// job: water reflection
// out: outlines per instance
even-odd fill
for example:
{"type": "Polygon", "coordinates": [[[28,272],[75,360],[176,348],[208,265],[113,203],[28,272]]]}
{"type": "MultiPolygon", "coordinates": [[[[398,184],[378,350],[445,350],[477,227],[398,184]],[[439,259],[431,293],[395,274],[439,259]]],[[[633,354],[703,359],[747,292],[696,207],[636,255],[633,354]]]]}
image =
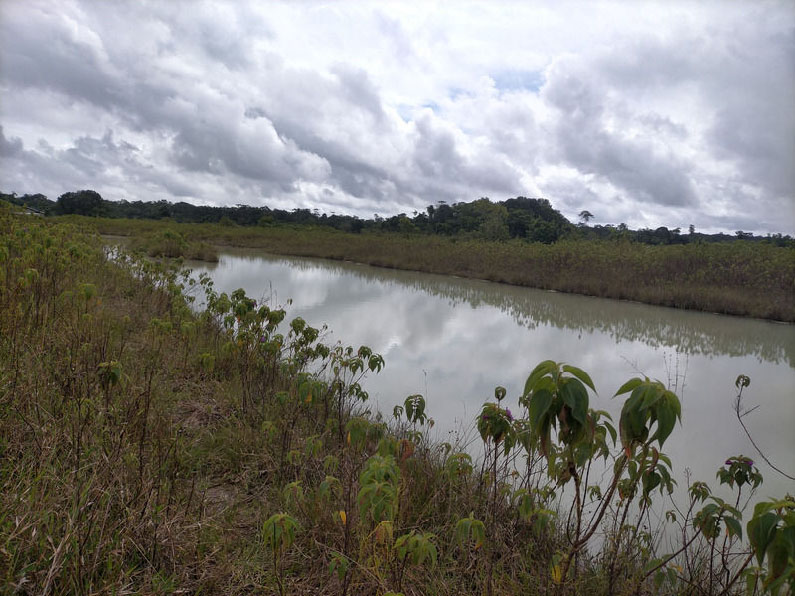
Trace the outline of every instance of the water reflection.
{"type": "MultiPolygon", "coordinates": [[[[492,398],[495,385],[506,386],[513,408],[530,369],[543,359],[570,362],[590,372],[599,393],[592,406],[609,411],[617,418],[622,403],[609,398],[624,380],[642,373],[675,386],[683,401],[683,427],[678,427],[665,447],[673,461],[678,480],[683,483],[684,467],[690,468],[694,478],[710,481],[727,456],[744,453],[758,459],[733,414],[734,380],[739,373],[750,375],[752,382],[745,394],[748,406],[760,405],[745,421],[758,444],[772,460],[792,469],[795,435],[790,429],[795,418],[795,326],[514,287],[480,281],[375,268],[350,263],[267,256],[256,251],[233,251],[223,253],[218,265],[194,264],[197,271],[208,271],[222,292],[243,287],[249,295],[283,305],[291,297],[290,317],[301,316],[314,326],[329,324],[331,341],[338,339],[353,346],[368,345],[387,359],[385,371],[366,380],[366,387],[378,408],[385,413],[411,393],[425,394],[430,414],[436,419],[437,438],[445,441],[471,429],[473,420],[483,402],[492,398]]],[[[795,492],[795,484],[765,468],[764,495],[795,492]]]]}
{"type": "MultiPolygon", "coordinates": [[[[494,307],[507,314],[518,324],[531,330],[542,324],[575,331],[579,334],[598,332],[609,335],[618,343],[625,341],[640,341],[652,347],[674,349],[683,354],[754,356],[763,361],[786,364],[795,368],[795,331],[792,325],[652,306],[631,302],[592,298],[583,303],[584,297],[454,277],[369,267],[347,262],[322,261],[322,271],[342,279],[349,277],[380,284],[400,286],[448,300],[449,306],[468,305],[476,309],[484,305],[494,307]]],[[[267,257],[295,272],[303,272],[310,275],[320,267],[318,259],[267,257]]],[[[250,272],[264,256],[252,250],[235,249],[226,254],[227,258],[234,257],[237,266],[250,272]]],[[[338,298],[343,299],[352,297],[343,290],[331,293],[338,298]]],[[[203,264],[206,270],[215,270],[219,264],[203,264]]]]}

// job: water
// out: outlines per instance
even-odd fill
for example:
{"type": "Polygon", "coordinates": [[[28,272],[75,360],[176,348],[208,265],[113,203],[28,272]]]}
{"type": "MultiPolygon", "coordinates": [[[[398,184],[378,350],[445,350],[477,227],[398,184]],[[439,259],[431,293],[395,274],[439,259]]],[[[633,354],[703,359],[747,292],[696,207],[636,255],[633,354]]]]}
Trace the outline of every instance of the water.
{"type": "Polygon", "coordinates": [[[368,377],[364,385],[371,395],[371,408],[387,415],[410,394],[423,393],[439,441],[472,436],[473,421],[484,401],[493,399],[495,385],[507,387],[509,407],[518,409],[517,400],[529,372],[542,360],[564,361],[589,371],[599,393],[590,406],[610,411],[617,423],[622,400],[610,398],[622,383],[633,376],[644,375],[662,380],[681,396],[684,424],[676,428],[663,449],[673,460],[675,477],[683,486],[686,471],[716,487],[715,472],[728,456],[744,454],[755,459],[765,479],[757,498],[795,493],[795,484],[765,465],[743,431],[733,411],[736,376],[744,373],[752,379],[742,398],[745,407],[759,407],[743,419],[757,444],[772,462],[793,476],[795,464],[795,326],[762,321],[557,293],[452,277],[374,268],[362,265],[313,259],[274,257],[255,250],[224,250],[218,264],[191,263],[195,273],[209,272],[218,291],[230,292],[242,286],[250,297],[266,299],[272,306],[285,305],[289,298],[288,319],[299,316],[314,326],[329,325],[328,343],[338,340],[349,346],[367,345],[384,356],[387,367],[379,374],[368,377]]]}

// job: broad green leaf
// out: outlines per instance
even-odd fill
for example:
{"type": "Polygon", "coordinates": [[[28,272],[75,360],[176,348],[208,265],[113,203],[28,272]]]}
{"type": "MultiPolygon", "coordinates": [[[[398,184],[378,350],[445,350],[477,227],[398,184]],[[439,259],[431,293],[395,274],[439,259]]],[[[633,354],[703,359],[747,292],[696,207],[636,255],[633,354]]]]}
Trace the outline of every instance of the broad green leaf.
{"type": "Polygon", "coordinates": [[[643,399],[639,405],[639,409],[652,409],[663,397],[663,391],[659,387],[653,386],[647,386],[643,399]]]}
{"type": "Polygon", "coordinates": [[[299,401],[302,403],[310,403],[312,399],[312,383],[309,381],[303,381],[299,386],[298,393],[299,401]]]}
{"type": "Polygon", "coordinates": [[[455,542],[459,544],[466,540],[470,533],[471,523],[471,518],[461,518],[457,523],[455,529],[455,542]]]}
{"type": "Polygon", "coordinates": [[[542,422],[546,417],[554,398],[551,392],[544,390],[533,392],[528,409],[528,415],[531,426],[535,432],[539,432],[539,428],[542,422]]]}
{"type": "Polygon", "coordinates": [[[612,417],[607,411],[603,410],[595,410],[593,413],[598,416],[599,419],[604,418],[611,421],[614,419],[612,417]]]}
{"type": "Polygon", "coordinates": [[[666,555],[661,558],[657,558],[649,560],[643,568],[644,574],[649,572],[656,567],[664,560],[670,555],[666,555]]]}
{"type": "Polygon", "coordinates": [[[654,580],[655,588],[659,589],[666,578],[665,570],[661,569],[656,573],[655,574],[654,580]]]}
{"type": "Polygon", "coordinates": [[[781,535],[783,536],[788,545],[788,549],[792,554],[795,558],[795,525],[791,522],[785,522],[787,525],[780,530],[781,535]]]}
{"type": "Polygon", "coordinates": [[[731,505],[724,503],[723,506],[724,511],[725,511],[729,513],[739,519],[741,519],[742,515],[741,511],[731,505]]]}
{"type": "Polygon", "coordinates": [[[629,398],[624,403],[622,407],[622,416],[626,412],[634,412],[640,410],[640,405],[644,396],[646,387],[644,386],[638,386],[633,391],[629,398]]]}
{"type": "Polygon", "coordinates": [[[660,477],[657,473],[648,471],[643,475],[643,486],[644,494],[648,494],[652,492],[660,483],[660,477]]]}
{"type": "Polygon", "coordinates": [[[633,390],[630,397],[626,403],[627,407],[638,410],[644,409],[644,404],[648,396],[653,393],[656,392],[654,387],[648,383],[642,383],[633,390]]]}
{"type": "Polygon", "coordinates": [[[666,390],[664,393],[666,401],[670,405],[674,411],[678,419],[681,421],[681,404],[679,399],[673,391],[666,390]]]}
{"type": "Polygon", "coordinates": [[[676,420],[676,415],[674,409],[667,403],[661,403],[657,409],[657,429],[651,439],[652,440],[658,440],[661,447],[673,430],[676,420]]]}
{"type": "Polygon", "coordinates": [[[778,531],[768,548],[768,557],[770,572],[770,577],[775,578],[781,577],[786,568],[789,555],[785,537],[782,532],[778,531]]]}
{"type": "Polygon", "coordinates": [[[628,417],[622,414],[622,415],[619,421],[619,431],[622,445],[625,449],[629,448],[632,438],[632,432],[629,423],[628,417]]]}
{"type": "Polygon", "coordinates": [[[634,390],[638,386],[643,383],[643,380],[639,378],[633,378],[625,383],[618,389],[614,395],[614,397],[623,394],[627,393],[634,390]]]}
{"type": "Polygon", "coordinates": [[[736,518],[730,517],[725,517],[724,520],[730,535],[734,535],[740,539],[742,539],[742,527],[740,523],[736,518]]]}
{"type": "Polygon", "coordinates": [[[625,448],[629,448],[633,442],[644,440],[647,430],[644,423],[645,417],[643,413],[634,407],[643,396],[635,396],[626,401],[622,411],[619,423],[619,431],[622,443],[625,448]]]}
{"type": "Polygon", "coordinates": [[[539,440],[542,454],[548,456],[549,454],[551,425],[554,418],[548,416],[543,418],[538,431],[539,440]]]}
{"type": "Polygon", "coordinates": [[[527,379],[524,389],[524,395],[526,395],[535,389],[535,385],[542,377],[553,374],[557,369],[557,364],[551,360],[547,360],[540,363],[530,374],[527,379]]]}
{"type": "Polygon", "coordinates": [[[563,365],[562,370],[571,374],[577,378],[590,388],[596,393],[595,387],[589,375],[584,371],[576,367],[568,365],[563,365]]]}
{"type": "Polygon", "coordinates": [[[758,563],[761,566],[768,547],[775,536],[778,519],[777,515],[771,512],[767,512],[759,516],[754,516],[747,525],[747,533],[750,542],[755,551],[758,563]]]}
{"type": "Polygon", "coordinates": [[[669,487],[669,493],[672,489],[672,485],[677,483],[671,477],[669,471],[664,467],[660,466],[657,468],[667,487],[669,487]]]}
{"type": "Polygon", "coordinates": [[[606,422],[603,425],[607,430],[611,437],[613,445],[615,445],[617,437],[617,432],[613,425],[606,422]]]}
{"type": "Polygon", "coordinates": [[[576,379],[567,379],[562,382],[560,393],[565,404],[571,409],[573,418],[582,425],[585,425],[588,408],[588,395],[586,390],[582,383],[576,379]]]}

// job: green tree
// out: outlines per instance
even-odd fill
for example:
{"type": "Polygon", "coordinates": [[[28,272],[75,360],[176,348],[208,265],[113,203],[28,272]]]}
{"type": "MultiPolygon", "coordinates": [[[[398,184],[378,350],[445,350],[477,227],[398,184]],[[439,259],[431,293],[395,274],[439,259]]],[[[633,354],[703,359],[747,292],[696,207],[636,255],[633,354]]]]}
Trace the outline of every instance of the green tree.
{"type": "Polygon", "coordinates": [[[509,239],[508,216],[508,211],[504,205],[496,203],[492,203],[487,199],[482,199],[475,202],[478,218],[481,222],[479,226],[479,232],[486,240],[498,240],[500,241],[509,239]]]}
{"type": "Polygon", "coordinates": [[[81,190],[79,191],[66,193],[58,197],[56,204],[56,212],[59,214],[73,214],[91,216],[96,216],[101,215],[103,211],[104,201],[99,193],[92,190],[81,190]]]}

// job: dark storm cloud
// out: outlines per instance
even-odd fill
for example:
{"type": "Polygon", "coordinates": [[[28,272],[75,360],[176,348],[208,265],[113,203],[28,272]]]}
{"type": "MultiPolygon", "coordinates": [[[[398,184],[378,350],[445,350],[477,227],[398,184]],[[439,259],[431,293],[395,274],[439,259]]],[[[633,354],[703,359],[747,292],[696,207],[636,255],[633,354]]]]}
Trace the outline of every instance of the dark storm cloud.
{"type": "Polygon", "coordinates": [[[174,138],[171,148],[174,162],[184,169],[222,175],[225,171],[252,180],[270,183],[274,188],[287,192],[294,190],[294,183],[299,179],[311,179],[324,170],[324,160],[315,155],[302,151],[290,138],[281,138],[267,117],[238,121],[237,126],[217,120],[186,122],[174,138]]]}
{"type": "Polygon", "coordinates": [[[174,39],[193,40],[205,60],[218,62],[232,70],[244,70],[252,67],[252,49],[249,42],[253,34],[260,38],[273,39],[273,33],[263,22],[248,11],[233,11],[223,10],[220,5],[202,7],[209,8],[208,12],[201,12],[198,18],[180,18],[172,13],[161,16],[173,30],[174,39]]]}
{"type": "Polygon", "coordinates": [[[752,58],[743,62],[732,56],[738,64],[732,64],[731,74],[732,80],[721,79],[715,83],[729,86],[733,81],[738,83],[731,92],[724,95],[715,113],[715,121],[709,132],[707,139],[713,152],[720,157],[731,160],[738,164],[742,177],[776,195],[795,197],[795,170],[792,166],[795,155],[795,80],[795,29],[763,41],[768,43],[748,47],[742,38],[737,41],[752,58]]]}
{"type": "Polygon", "coordinates": [[[3,77],[4,82],[18,88],[33,88],[62,95],[66,108],[70,102],[85,102],[97,109],[111,112],[138,128],[147,128],[155,107],[176,96],[178,91],[147,82],[134,68],[135,56],[124,56],[114,62],[107,53],[105,43],[94,31],[86,32],[87,27],[75,30],[74,24],[55,11],[33,10],[29,13],[8,10],[0,24],[3,36],[12,41],[3,47],[2,57],[3,77]]]}
{"type": "Polygon", "coordinates": [[[281,95],[292,89],[293,102],[272,102],[271,109],[248,107],[244,112],[249,119],[270,118],[279,133],[295,142],[301,150],[324,157],[330,166],[329,181],[354,197],[388,202],[398,196],[406,203],[421,207],[426,195],[446,199],[470,199],[473,188],[508,193],[520,188],[515,173],[498,158],[488,155],[479,155],[477,160],[465,159],[458,149],[452,132],[433,125],[429,117],[421,117],[415,123],[416,134],[406,142],[412,155],[401,154],[398,162],[380,159],[380,153],[403,134],[398,128],[397,119],[385,113],[378,90],[364,71],[345,68],[335,65],[332,77],[322,77],[313,73],[281,72],[281,95]],[[328,128],[329,116],[335,116],[342,129],[328,128]],[[301,93],[307,87],[314,89],[312,94],[301,93]]]}
{"type": "Polygon", "coordinates": [[[555,180],[546,185],[546,191],[553,193],[570,212],[577,213],[583,210],[588,210],[593,212],[595,222],[599,222],[605,220],[605,214],[600,212],[599,206],[603,204],[604,198],[589,188],[580,181],[564,179],[565,180],[555,180]]]}

